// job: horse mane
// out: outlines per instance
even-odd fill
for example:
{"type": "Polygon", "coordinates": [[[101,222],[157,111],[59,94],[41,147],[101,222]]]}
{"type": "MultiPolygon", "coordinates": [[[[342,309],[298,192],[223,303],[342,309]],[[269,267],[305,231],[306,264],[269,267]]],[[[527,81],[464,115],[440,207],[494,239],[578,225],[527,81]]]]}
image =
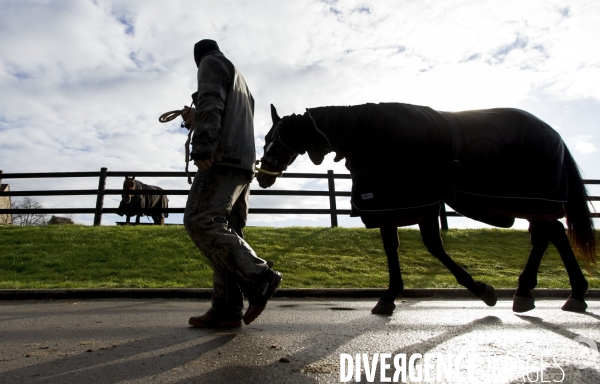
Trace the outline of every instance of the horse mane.
{"type": "Polygon", "coordinates": [[[162,188],[160,187],[147,184],[141,182],[137,180],[134,180],[134,189],[137,190],[162,190],[162,188]]]}
{"type": "Polygon", "coordinates": [[[309,110],[307,109],[305,114],[301,115],[293,114],[282,118],[281,136],[282,141],[286,143],[289,148],[301,155],[307,152],[311,160],[315,164],[321,164],[325,155],[332,151],[330,142],[328,138],[318,127],[309,110]]]}
{"type": "Polygon", "coordinates": [[[282,126],[281,135],[282,140],[284,141],[289,148],[301,155],[305,154],[309,144],[306,139],[306,133],[312,123],[305,115],[292,114],[287,116],[282,117],[281,122],[282,126]]]}

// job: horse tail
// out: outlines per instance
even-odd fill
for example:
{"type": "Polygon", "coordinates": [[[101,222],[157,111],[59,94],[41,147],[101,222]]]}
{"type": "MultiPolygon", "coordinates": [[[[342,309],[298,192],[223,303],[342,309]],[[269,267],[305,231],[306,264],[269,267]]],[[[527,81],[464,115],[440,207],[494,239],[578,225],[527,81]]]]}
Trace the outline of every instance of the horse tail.
{"type": "Polygon", "coordinates": [[[568,177],[568,196],[567,201],[564,205],[569,238],[574,249],[575,254],[588,265],[596,262],[596,241],[593,221],[588,203],[588,194],[585,186],[583,182],[579,168],[566,146],[565,145],[564,162],[568,177]]]}

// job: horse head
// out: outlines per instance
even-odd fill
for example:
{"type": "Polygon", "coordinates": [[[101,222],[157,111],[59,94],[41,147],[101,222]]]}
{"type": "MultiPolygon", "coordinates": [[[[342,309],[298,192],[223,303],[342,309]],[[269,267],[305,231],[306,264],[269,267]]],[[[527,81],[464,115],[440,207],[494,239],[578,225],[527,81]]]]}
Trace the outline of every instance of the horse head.
{"type": "Polygon", "coordinates": [[[275,108],[271,103],[271,114],[273,125],[265,137],[265,143],[263,156],[260,160],[261,164],[257,178],[260,187],[267,188],[274,184],[278,176],[281,176],[283,171],[296,159],[298,153],[294,151],[281,140],[282,119],[279,116],[275,108]]]}
{"type": "MultiPolygon", "coordinates": [[[[298,154],[308,153],[309,157],[313,163],[317,165],[321,164],[326,154],[331,151],[329,142],[326,136],[316,128],[315,124],[309,112],[307,112],[311,120],[309,124],[311,128],[305,129],[301,131],[298,129],[290,129],[288,126],[283,132],[283,119],[279,117],[275,107],[271,104],[272,127],[265,137],[264,156],[260,159],[261,165],[257,179],[261,188],[267,188],[273,185],[278,177],[294,162],[298,154]]],[[[286,120],[287,125],[290,120],[286,120]]]]}
{"type": "MultiPolygon", "coordinates": [[[[134,190],[135,188],[135,176],[132,177],[126,176],[123,185],[123,190],[126,191],[134,190]]],[[[124,203],[128,204],[131,202],[132,198],[133,195],[124,193],[122,195],[122,199],[124,203]]]]}

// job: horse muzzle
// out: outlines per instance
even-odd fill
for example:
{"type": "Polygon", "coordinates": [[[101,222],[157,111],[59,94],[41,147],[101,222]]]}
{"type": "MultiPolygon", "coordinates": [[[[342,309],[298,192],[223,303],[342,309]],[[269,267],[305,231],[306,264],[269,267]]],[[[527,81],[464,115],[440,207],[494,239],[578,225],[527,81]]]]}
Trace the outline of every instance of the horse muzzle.
{"type": "Polygon", "coordinates": [[[278,176],[282,174],[274,172],[264,173],[259,171],[257,175],[257,180],[261,188],[268,188],[272,186],[276,181],[278,176]]]}

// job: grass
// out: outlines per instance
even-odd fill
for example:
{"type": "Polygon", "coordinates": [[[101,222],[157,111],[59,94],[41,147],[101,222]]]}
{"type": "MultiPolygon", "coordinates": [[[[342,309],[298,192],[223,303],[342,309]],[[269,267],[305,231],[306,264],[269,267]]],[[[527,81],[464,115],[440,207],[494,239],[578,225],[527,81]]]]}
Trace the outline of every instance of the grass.
{"type": "MultiPolygon", "coordinates": [[[[212,267],[195,247],[182,226],[97,227],[57,225],[37,227],[0,226],[0,288],[65,288],[136,287],[141,288],[212,287],[212,267]]],[[[275,260],[276,269],[284,274],[283,288],[387,287],[388,277],[386,260],[378,230],[347,228],[320,228],[298,227],[281,228],[249,227],[245,233],[245,238],[261,258],[275,260]]],[[[527,231],[491,229],[466,229],[462,230],[450,230],[442,235],[447,252],[478,280],[484,281],[498,288],[514,288],[525,264],[530,247],[527,231]]],[[[425,250],[417,230],[401,229],[399,233],[401,243],[399,252],[405,286],[409,288],[433,288],[460,287],[442,264],[425,250]]],[[[569,288],[568,278],[556,249],[550,246],[543,260],[538,277],[538,288],[569,288]]],[[[593,266],[593,275],[587,274],[590,288],[600,288],[597,267],[593,266]]]]}

